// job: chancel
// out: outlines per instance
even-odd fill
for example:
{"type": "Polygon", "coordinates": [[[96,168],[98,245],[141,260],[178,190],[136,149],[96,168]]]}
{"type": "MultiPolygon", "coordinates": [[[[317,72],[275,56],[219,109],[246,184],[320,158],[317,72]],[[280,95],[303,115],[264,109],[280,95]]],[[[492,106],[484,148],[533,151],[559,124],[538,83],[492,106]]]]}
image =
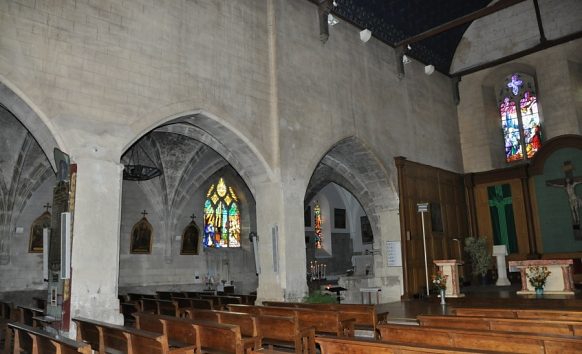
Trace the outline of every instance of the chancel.
{"type": "Polygon", "coordinates": [[[582,278],[582,109],[582,2],[578,0],[518,0],[352,1],[348,0],[50,1],[0,0],[0,349],[9,352],[33,352],[32,343],[41,343],[53,352],[261,352],[383,352],[393,350],[422,352],[492,350],[507,352],[582,347],[579,328],[582,278]],[[434,347],[437,342],[466,346],[454,349],[434,347]],[[525,310],[544,318],[527,322],[525,310]],[[427,321],[419,314],[446,317],[427,321]],[[490,347],[474,347],[475,343],[492,343],[490,347]]]}

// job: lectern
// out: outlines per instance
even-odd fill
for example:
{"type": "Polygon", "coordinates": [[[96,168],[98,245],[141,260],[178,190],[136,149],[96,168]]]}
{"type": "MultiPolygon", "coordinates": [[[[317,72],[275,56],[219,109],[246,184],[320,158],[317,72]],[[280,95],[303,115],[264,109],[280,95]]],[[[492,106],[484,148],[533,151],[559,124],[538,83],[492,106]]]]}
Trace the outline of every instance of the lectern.
{"type": "Polygon", "coordinates": [[[496,257],[497,270],[498,274],[498,278],[496,282],[496,286],[507,286],[511,285],[507,275],[506,263],[505,258],[508,254],[507,250],[506,245],[493,245],[493,251],[492,255],[496,257]]]}
{"type": "Polygon", "coordinates": [[[438,266],[439,270],[442,271],[443,275],[447,276],[445,297],[455,298],[464,297],[465,294],[460,293],[460,287],[458,267],[464,264],[463,262],[455,259],[450,260],[433,260],[434,264],[438,266]]]}

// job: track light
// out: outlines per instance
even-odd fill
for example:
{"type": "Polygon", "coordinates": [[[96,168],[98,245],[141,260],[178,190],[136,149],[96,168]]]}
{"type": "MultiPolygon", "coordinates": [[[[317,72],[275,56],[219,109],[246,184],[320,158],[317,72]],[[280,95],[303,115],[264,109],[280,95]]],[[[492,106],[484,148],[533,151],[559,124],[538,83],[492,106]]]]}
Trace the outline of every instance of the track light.
{"type": "Polygon", "coordinates": [[[435,69],[434,65],[426,65],[424,69],[424,71],[426,75],[430,75],[434,73],[435,69]]]}
{"type": "Polygon", "coordinates": [[[328,23],[329,25],[333,26],[339,23],[339,20],[336,18],[330,13],[329,15],[328,13],[328,19],[327,17],[328,23]]]}
{"type": "Polygon", "coordinates": [[[360,32],[360,40],[365,43],[369,41],[371,37],[372,33],[370,30],[366,29],[365,29],[361,31],[360,32]]]}
{"type": "Polygon", "coordinates": [[[411,59],[406,55],[402,55],[402,63],[405,64],[405,65],[410,63],[411,61],[411,59]]]}

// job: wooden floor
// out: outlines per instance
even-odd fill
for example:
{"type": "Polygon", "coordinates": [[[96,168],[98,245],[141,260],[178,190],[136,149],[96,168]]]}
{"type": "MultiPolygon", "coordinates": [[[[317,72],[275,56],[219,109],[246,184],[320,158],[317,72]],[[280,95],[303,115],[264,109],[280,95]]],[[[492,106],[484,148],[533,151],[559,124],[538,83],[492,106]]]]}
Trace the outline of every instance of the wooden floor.
{"type": "Polygon", "coordinates": [[[440,305],[440,299],[432,297],[425,299],[418,299],[382,304],[377,307],[379,312],[389,312],[388,319],[389,322],[404,323],[415,321],[417,315],[422,314],[444,315],[451,314],[455,306],[464,307],[502,307],[552,309],[562,309],[573,308],[582,309],[582,290],[577,290],[575,295],[545,295],[539,298],[534,295],[517,295],[516,291],[520,289],[518,285],[503,287],[498,287],[494,285],[488,286],[476,286],[463,288],[462,292],[466,294],[466,297],[457,299],[449,298],[446,299],[446,305],[440,305]]]}

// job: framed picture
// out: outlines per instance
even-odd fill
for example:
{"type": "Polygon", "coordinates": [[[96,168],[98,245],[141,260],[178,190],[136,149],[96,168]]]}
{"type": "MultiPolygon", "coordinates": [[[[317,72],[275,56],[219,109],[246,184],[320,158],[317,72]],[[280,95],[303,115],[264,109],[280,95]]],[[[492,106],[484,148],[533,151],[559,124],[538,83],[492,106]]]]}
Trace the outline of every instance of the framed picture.
{"type": "Polygon", "coordinates": [[[373,235],[371,225],[369,220],[367,216],[361,216],[360,221],[361,231],[361,235],[363,244],[369,244],[373,243],[373,235]]]}
{"type": "Polygon", "coordinates": [[[343,209],[334,208],[334,228],[339,229],[345,229],[346,227],[346,211],[347,210],[343,209]]]}
{"type": "Polygon", "coordinates": [[[434,232],[443,232],[443,222],[442,218],[441,207],[439,203],[432,203],[430,206],[430,211],[432,230],[434,232]]]}
{"type": "Polygon", "coordinates": [[[200,230],[193,220],[184,230],[181,240],[181,248],[180,255],[198,255],[198,250],[199,246],[198,246],[200,238],[200,230]]]}
{"type": "Polygon", "coordinates": [[[132,229],[131,235],[130,254],[151,254],[152,237],[153,233],[153,229],[152,225],[148,221],[145,216],[134,225],[132,229]]]}
{"type": "Polygon", "coordinates": [[[50,227],[51,223],[51,216],[50,212],[46,211],[33,222],[30,229],[29,248],[28,253],[43,253],[43,229],[50,227]]]}

